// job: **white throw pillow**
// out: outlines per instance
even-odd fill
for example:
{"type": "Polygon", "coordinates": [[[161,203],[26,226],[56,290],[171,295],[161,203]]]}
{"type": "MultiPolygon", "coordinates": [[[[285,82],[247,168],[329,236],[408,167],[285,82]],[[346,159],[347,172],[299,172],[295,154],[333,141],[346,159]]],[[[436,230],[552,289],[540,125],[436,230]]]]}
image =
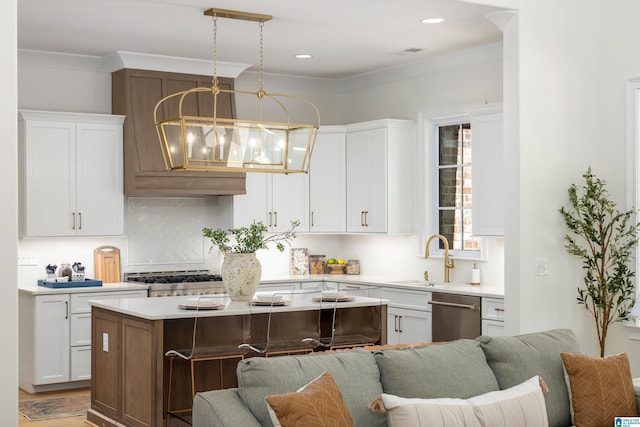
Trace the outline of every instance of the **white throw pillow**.
{"type": "Polygon", "coordinates": [[[524,382],[508,389],[491,392],[467,399],[438,398],[432,399],[404,398],[382,393],[381,398],[387,413],[389,427],[398,427],[510,427],[517,426],[548,427],[547,413],[539,377],[535,376],[524,382]]]}

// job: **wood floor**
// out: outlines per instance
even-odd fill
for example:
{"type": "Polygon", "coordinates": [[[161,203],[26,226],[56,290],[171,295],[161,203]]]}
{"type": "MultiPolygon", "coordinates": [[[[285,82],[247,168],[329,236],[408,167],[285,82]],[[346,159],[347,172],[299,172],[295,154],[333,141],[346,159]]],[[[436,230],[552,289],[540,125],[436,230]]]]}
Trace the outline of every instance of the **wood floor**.
{"type": "MultiPolygon", "coordinates": [[[[86,427],[90,424],[86,424],[86,416],[82,416],[39,421],[30,421],[21,415],[18,415],[18,427],[86,427]]],[[[74,390],[40,393],[36,395],[27,393],[22,390],[19,390],[19,401],[25,400],[40,399],[44,398],[70,396],[81,394],[89,394],[91,390],[87,389],[78,389],[74,390]]]]}

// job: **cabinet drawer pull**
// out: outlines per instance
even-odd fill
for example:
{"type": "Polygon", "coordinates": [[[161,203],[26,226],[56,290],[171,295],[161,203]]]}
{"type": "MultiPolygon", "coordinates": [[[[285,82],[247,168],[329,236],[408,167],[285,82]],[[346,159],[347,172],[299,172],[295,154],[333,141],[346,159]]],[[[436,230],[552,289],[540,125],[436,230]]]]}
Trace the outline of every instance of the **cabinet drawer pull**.
{"type": "Polygon", "coordinates": [[[278,222],[277,211],[274,211],[274,227],[277,227],[278,226],[278,222]]]}
{"type": "Polygon", "coordinates": [[[398,316],[396,315],[394,315],[394,331],[397,332],[398,332],[398,316]]]}
{"type": "Polygon", "coordinates": [[[398,332],[401,333],[403,332],[402,327],[402,323],[401,325],[402,317],[404,316],[398,316],[399,320],[398,324],[399,324],[398,332]]]}
{"type": "Polygon", "coordinates": [[[314,213],[312,210],[311,215],[311,226],[313,227],[315,225],[314,222],[314,213]]]}
{"type": "Polygon", "coordinates": [[[493,309],[498,312],[503,312],[505,311],[504,308],[497,307],[493,309]]]}
{"type": "Polygon", "coordinates": [[[68,319],[69,317],[69,305],[68,301],[65,301],[65,319],[68,319]]]}
{"type": "Polygon", "coordinates": [[[364,223],[364,211],[361,211],[361,225],[363,228],[365,224],[364,223]]]}
{"type": "Polygon", "coordinates": [[[76,221],[75,212],[73,212],[72,215],[72,229],[75,230],[76,226],[76,221]]]}
{"type": "Polygon", "coordinates": [[[272,227],[272,212],[270,211],[268,212],[269,218],[269,227],[272,227]]]}
{"type": "Polygon", "coordinates": [[[78,229],[81,230],[82,228],[82,216],[81,212],[78,212],[79,224],[79,225],[78,229]]]}

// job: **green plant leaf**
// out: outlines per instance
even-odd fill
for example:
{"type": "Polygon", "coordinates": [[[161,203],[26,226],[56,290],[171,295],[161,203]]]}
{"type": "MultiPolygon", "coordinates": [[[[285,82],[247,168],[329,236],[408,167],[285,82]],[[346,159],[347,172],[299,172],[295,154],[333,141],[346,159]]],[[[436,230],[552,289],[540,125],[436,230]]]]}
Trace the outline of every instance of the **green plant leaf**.
{"type": "Polygon", "coordinates": [[[605,342],[609,325],[616,322],[628,320],[633,303],[635,292],[632,278],[636,275],[628,266],[632,262],[633,252],[638,243],[638,223],[632,223],[636,211],[632,209],[621,213],[613,201],[609,199],[605,181],[594,176],[589,168],[583,176],[584,184],[580,185],[572,184],[568,190],[570,207],[560,207],[560,213],[569,232],[564,238],[566,251],[581,260],[585,274],[583,278],[583,287],[578,287],[577,303],[584,305],[594,318],[600,343],[601,356],[604,356],[605,342]]]}

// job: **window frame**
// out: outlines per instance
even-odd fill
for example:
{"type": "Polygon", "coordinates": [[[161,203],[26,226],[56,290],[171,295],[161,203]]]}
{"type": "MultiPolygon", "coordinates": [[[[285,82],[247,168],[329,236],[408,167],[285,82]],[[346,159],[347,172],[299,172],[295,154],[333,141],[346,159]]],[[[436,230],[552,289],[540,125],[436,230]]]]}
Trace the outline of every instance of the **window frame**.
{"type": "MultiPolygon", "coordinates": [[[[435,234],[440,234],[439,219],[439,127],[465,123],[471,123],[472,115],[466,112],[458,112],[448,115],[439,117],[425,118],[424,123],[424,131],[425,157],[424,161],[425,179],[425,207],[424,211],[426,232],[421,240],[423,251],[429,237],[435,234]]],[[[449,257],[455,259],[462,259],[478,261],[485,260],[487,255],[487,239],[477,236],[473,236],[480,240],[480,250],[465,250],[449,249],[449,257]]],[[[430,248],[430,257],[440,258],[444,256],[444,250],[439,247],[439,239],[433,239],[430,248]]],[[[473,149],[473,128],[471,128],[472,140],[472,151],[473,149]]],[[[473,171],[473,159],[470,165],[473,171]]]]}
{"type": "MultiPolygon", "coordinates": [[[[628,184],[627,189],[627,206],[632,206],[637,208],[640,204],[640,187],[639,183],[640,177],[640,77],[628,78],[625,83],[626,101],[626,126],[625,133],[627,161],[626,167],[627,173],[626,180],[628,184]]],[[[640,340],[640,316],[629,321],[628,327],[632,325],[635,330],[630,331],[630,338],[636,340],[640,340]]],[[[635,271],[640,272],[640,258],[638,255],[638,247],[636,247],[634,256],[635,260],[635,271]]],[[[640,290],[638,284],[637,274],[634,279],[635,283],[636,297],[636,301],[640,303],[640,290]]],[[[635,215],[634,222],[638,222],[638,214],[635,215]]]]}

